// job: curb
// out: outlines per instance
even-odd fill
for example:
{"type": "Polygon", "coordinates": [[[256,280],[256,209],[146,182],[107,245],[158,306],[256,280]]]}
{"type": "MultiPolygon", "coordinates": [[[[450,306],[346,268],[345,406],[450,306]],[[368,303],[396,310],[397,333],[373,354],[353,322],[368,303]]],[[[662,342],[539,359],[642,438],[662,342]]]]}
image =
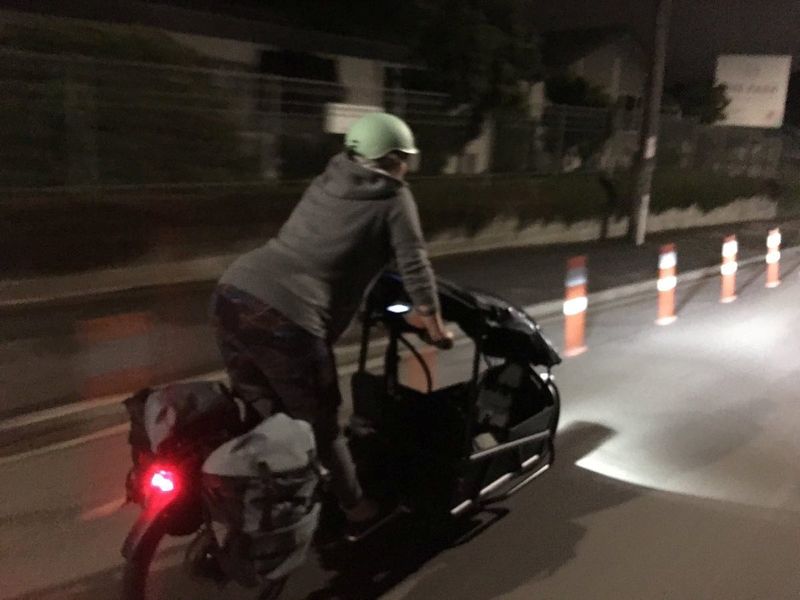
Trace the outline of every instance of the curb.
{"type": "MultiPolygon", "coordinates": [[[[227,267],[240,256],[242,252],[221,254],[179,261],[135,265],[114,269],[104,269],[67,275],[6,281],[0,280],[0,311],[20,310],[38,308],[83,300],[90,300],[127,292],[137,292],[161,287],[211,284],[217,281],[227,267]],[[21,297],[3,298],[3,295],[13,295],[14,288],[26,290],[21,297]],[[97,286],[98,279],[118,282],[97,286]],[[54,293],[49,289],[60,286],[62,291],[54,293]],[[140,281],[131,283],[139,274],[140,281]],[[177,276],[171,275],[176,272],[181,273],[177,276]]],[[[430,258],[446,257],[460,254],[537,245],[532,243],[510,244],[506,241],[496,241],[481,244],[476,248],[474,239],[440,240],[434,238],[427,243],[430,258]]]]}
{"type": "MultiPolygon", "coordinates": [[[[588,296],[590,307],[593,303],[603,303],[652,291],[655,296],[658,279],[654,278],[649,280],[608,289],[601,292],[593,293],[588,296]]],[[[714,265],[677,274],[677,284],[686,283],[716,276],[720,274],[720,265],[714,265]]],[[[765,255],[759,255],[737,261],[739,268],[765,262],[765,255]]],[[[781,258],[800,254],[800,246],[793,246],[781,249],[781,258]]]]}
{"type": "MultiPolygon", "coordinates": [[[[90,300],[127,292],[134,292],[169,286],[204,285],[214,283],[222,273],[242,252],[199,257],[178,261],[152,263],[39,278],[0,281],[0,311],[8,311],[38,308],[83,300],[90,300]],[[104,285],[97,286],[97,281],[107,281],[104,285]],[[14,297],[14,290],[21,290],[18,296],[14,297]],[[59,292],[53,292],[52,287],[61,288],[59,292]]],[[[561,243],[543,244],[510,242],[504,237],[502,242],[494,239],[490,242],[473,239],[439,239],[435,237],[429,241],[429,253],[432,258],[445,257],[467,253],[479,253],[505,249],[557,245],[561,243]]],[[[729,223],[734,227],[746,224],[746,222],[729,223]]],[[[580,243],[598,241],[594,239],[587,239],[580,243]]]]}
{"type": "Polygon", "coordinates": [[[0,310],[24,309],[48,306],[60,303],[98,298],[115,294],[169,286],[210,283],[215,281],[228,265],[240,255],[226,254],[178,262],[141,265],[116,269],[111,269],[37,279],[29,279],[6,282],[0,282],[0,297],[15,288],[27,288],[31,290],[21,297],[0,299],[0,310]],[[45,289],[54,285],[58,287],[59,283],[73,289],[54,294],[45,294],[45,289]],[[138,273],[143,275],[147,272],[147,282],[131,283],[130,279],[138,273]],[[95,284],[98,279],[107,279],[119,282],[99,286],[95,284]],[[182,274],[175,277],[173,268],[179,268],[182,274]],[[157,267],[162,273],[153,276],[152,271],[157,267]],[[36,288],[45,288],[37,293],[36,288]],[[210,277],[209,272],[216,273],[210,277]]]}
{"type": "MultiPolygon", "coordinates": [[[[36,438],[36,429],[66,419],[78,419],[93,412],[108,412],[109,407],[116,405],[120,416],[125,417],[121,403],[130,393],[120,393],[20,415],[4,420],[0,420],[0,435],[5,434],[18,439],[29,439],[24,430],[31,430],[31,437],[36,438]]],[[[588,299],[590,307],[612,303],[617,300],[633,297],[651,292],[656,295],[657,278],[620,286],[589,294],[588,299]]],[[[551,320],[555,317],[560,317],[563,307],[563,299],[558,299],[527,306],[523,309],[539,322],[551,320]]],[[[355,372],[359,345],[351,344],[335,349],[340,376],[346,376],[355,372]]],[[[686,272],[678,275],[678,283],[685,283],[713,277],[719,275],[719,264],[686,272]]],[[[383,337],[372,342],[372,352],[368,362],[369,366],[377,366],[381,361],[386,342],[383,337]]],[[[227,377],[223,370],[217,370],[177,381],[216,380],[223,380],[227,377]]],[[[739,261],[740,268],[764,262],[764,256],[756,256],[739,261]]],[[[800,245],[781,250],[784,256],[792,256],[800,254],[800,245]]],[[[463,334],[458,334],[455,340],[457,346],[466,344],[468,340],[463,334]]],[[[20,453],[20,457],[26,456],[34,452],[38,454],[51,445],[47,445],[42,448],[20,453]]],[[[11,454],[4,457],[0,453],[0,458],[10,459],[18,454],[11,454]]],[[[63,445],[63,441],[51,447],[59,447],[63,445]]],[[[91,435],[85,439],[92,439],[91,435]]]]}

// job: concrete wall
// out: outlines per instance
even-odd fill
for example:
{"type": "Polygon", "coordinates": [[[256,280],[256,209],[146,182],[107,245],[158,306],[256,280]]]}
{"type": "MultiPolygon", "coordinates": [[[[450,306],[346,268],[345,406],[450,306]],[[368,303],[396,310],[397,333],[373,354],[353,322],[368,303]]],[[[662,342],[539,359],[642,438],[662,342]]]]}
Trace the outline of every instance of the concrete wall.
{"type": "MultiPolygon", "coordinates": [[[[431,254],[437,256],[498,248],[590,241],[600,239],[602,223],[599,219],[582,221],[571,224],[556,222],[547,223],[539,222],[521,227],[517,218],[502,217],[497,219],[473,236],[467,234],[464,230],[456,229],[444,232],[429,239],[428,243],[431,254]]],[[[671,209],[661,214],[651,214],[648,220],[648,232],[655,232],[750,221],[774,219],[777,215],[777,203],[768,197],[741,198],[725,206],[703,213],[695,206],[683,210],[671,209]]],[[[627,230],[627,218],[610,222],[609,237],[616,238],[624,236],[627,230]]]]}

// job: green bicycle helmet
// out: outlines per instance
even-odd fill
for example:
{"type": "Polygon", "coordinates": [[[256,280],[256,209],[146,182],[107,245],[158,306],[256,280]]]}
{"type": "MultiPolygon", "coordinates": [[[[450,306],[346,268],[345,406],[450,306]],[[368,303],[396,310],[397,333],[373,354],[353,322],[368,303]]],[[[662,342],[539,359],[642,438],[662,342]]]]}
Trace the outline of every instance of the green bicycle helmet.
{"type": "Polygon", "coordinates": [[[345,146],[351,151],[368,159],[373,160],[383,157],[393,151],[398,151],[408,154],[418,154],[412,131],[402,119],[387,113],[368,113],[356,121],[349,129],[345,137],[345,146]]]}

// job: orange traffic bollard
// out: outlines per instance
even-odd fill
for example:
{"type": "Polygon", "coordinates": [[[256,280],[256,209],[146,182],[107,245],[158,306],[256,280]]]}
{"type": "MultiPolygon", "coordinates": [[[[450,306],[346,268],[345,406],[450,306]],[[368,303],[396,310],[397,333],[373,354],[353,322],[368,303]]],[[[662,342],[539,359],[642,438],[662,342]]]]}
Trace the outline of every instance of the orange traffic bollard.
{"type": "Polygon", "coordinates": [[[738,268],[737,258],[738,250],[738,243],[734,234],[726,237],[722,247],[721,284],[721,295],[720,302],[727,303],[733,302],[736,298],[736,275],[738,268]]]}
{"type": "Polygon", "coordinates": [[[588,306],[587,287],[588,278],[586,265],[587,261],[586,256],[571,257],[567,262],[567,273],[565,283],[565,299],[563,307],[563,312],[565,316],[565,339],[564,356],[571,357],[576,356],[586,351],[585,338],[585,323],[586,311],[588,306]]]}
{"type": "Polygon", "coordinates": [[[662,325],[667,325],[673,323],[677,318],[675,314],[675,291],[677,283],[676,271],[677,261],[677,256],[675,244],[669,244],[661,247],[659,259],[659,275],[657,283],[658,294],[658,317],[655,324],[662,325]]]}
{"type": "Polygon", "coordinates": [[[156,362],[154,354],[154,324],[151,314],[144,312],[134,312],[84,320],[77,322],[77,336],[85,350],[81,354],[80,364],[81,391],[83,398],[92,398],[105,395],[131,391],[152,384],[156,362]]]}
{"type": "Polygon", "coordinates": [[[780,277],[780,266],[779,262],[781,257],[780,248],[782,240],[780,230],[777,228],[769,231],[767,239],[767,248],[766,261],[767,265],[766,284],[767,289],[776,287],[781,284],[780,277]]]}

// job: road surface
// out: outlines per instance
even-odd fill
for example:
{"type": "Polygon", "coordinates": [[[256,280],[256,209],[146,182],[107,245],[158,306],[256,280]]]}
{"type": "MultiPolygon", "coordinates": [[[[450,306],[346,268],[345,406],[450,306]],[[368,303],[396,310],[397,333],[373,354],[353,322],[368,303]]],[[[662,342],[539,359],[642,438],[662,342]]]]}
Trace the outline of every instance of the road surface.
{"type": "MultiPolygon", "coordinates": [[[[3,311],[0,315],[0,418],[42,408],[124,391],[153,382],[162,382],[220,369],[220,358],[207,320],[211,284],[195,284],[149,289],[59,305],[3,311]],[[101,336],[82,335],[87,331],[103,331],[101,336]]],[[[723,236],[735,230],[740,240],[740,258],[763,254],[767,223],[747,223],[654,235],[643,248],[632,248],[621,240],[548,247],[517,248],[439,258],[434,261],[437,273],[462,284],[494,291],[521,305],[562,298],[566,257],[589,253],[589,287],[593,291],[655,278],[659,244],[673,241],[678,243],[679,272],[717,264],[723,236]]],[[[785,245],[800,243],[800,220],[782,224],[785,245]]]]}
{"type": "MultiPolygon", "coordinates": [[[[446,549],[412,542],[380,548],[373,556],[376,565],[361,564],[372,578],[340,576],[313,561],[291,580],[286,599],[380,598],[395,600],[493,600],[787,600],[800,598],[800,434],[800,395],[797,384],[800,362],[797,311],[800,283],[796,263],[784,265],[784,284],[773,290],[764,289],[762,265],[739,271],[740,295],[734,304],[720,305],[717,279],[704,280],[679,289],[680,319],[668,327],[655,327],[655,298],[650,294],[589,310],[588,353],[566,361],[556,371],[564,399],[556,466],[505,504],[509,512],[464,544],[446,549]]],[[[85,600],[117,597],[120,568],[119,545],[137,511],[118,507],[128,458],[124,434],[111,432],[100,439],[33,456],[0,459],[0,598],[85,600]]],[[[179,549],[173,546],[160,561],[159,581],[173,598],[247,598],[211,590],[206,597],[188,591],[178,570],[179,549]]],[[[462,346],[439,357],[441,384],[466,372],[470,348],[462,346]]],[[[559,346],[561,320],[556,318],[541,325],[559,346]]]]}

